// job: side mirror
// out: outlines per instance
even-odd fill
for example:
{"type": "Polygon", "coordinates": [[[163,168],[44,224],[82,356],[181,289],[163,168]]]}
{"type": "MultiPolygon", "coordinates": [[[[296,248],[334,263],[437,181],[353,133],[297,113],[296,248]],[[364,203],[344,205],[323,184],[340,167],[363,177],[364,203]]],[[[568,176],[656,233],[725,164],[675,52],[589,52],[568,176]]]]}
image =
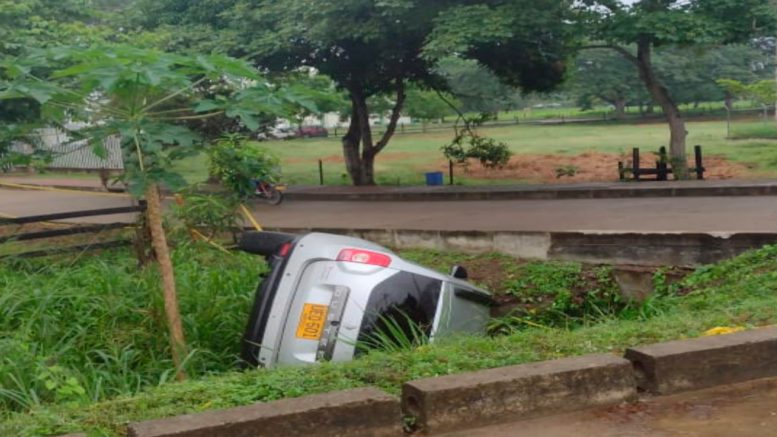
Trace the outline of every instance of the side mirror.
{"type": "Polygon", "coordinates": [[[451,271],[450,275],[458,279],[467,280],[468,278],[468,274],[465,268],[461,266],[457,265],[454,265],[451,270],[451,271]]]}

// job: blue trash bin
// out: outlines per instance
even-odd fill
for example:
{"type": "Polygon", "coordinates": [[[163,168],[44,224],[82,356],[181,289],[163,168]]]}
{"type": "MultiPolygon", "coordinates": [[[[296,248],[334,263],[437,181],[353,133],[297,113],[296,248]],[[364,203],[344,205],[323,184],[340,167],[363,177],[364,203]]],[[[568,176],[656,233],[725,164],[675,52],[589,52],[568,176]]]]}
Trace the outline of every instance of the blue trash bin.
{"type": "Polygon", "coordinates": [[[444,176],[442,172],[429,172],[425,174],[426,180],[426,185],[431,186],[436,186],[443,185],[444,176]]]}

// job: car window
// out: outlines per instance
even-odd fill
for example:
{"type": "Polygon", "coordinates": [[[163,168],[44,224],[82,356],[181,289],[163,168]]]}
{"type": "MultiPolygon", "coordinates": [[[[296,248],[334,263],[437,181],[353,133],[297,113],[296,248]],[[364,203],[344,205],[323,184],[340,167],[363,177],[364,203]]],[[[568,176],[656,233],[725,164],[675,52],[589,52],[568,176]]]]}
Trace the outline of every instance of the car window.
{"type": "Polygon", "coordinates": [[[356,348],[362,350],[380,346],[376,343],[387,340],[401,343],[406,339],[412,339],[420,334],[429,337],[436,311],[442,285],[442,281],[408,272],[399,272],[376,286],[371,294],[366,307],[361,329],[356,348]]]}

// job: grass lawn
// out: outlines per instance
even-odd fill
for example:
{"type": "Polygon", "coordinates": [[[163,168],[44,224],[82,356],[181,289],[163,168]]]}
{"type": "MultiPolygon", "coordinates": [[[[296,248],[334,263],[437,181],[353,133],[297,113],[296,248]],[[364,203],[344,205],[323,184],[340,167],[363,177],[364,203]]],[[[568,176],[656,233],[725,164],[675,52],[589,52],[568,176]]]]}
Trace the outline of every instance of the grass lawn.
{"type": "MultiPolygon", "coordinates": [[[[629,153],[633,146],[650,152],[668,143],[668,129],[664,123],[651,124],[603,124],[542,126],[532,125],[514,125],[483,129],[482,132],[508,144],[515,154],[556,154],[572,156],[588,151],[615,153],[629,153]]],[[[377,179],[380,184],[424,184],[424,172],[444,170],[447,166],[439,148],[451,139],[452,132],[436,131],[423,134],[400,134],[395,136],[387,148],[378,156],[376,164],[377,179]]],[[[285,181],[291,184],[318,184],[318,159],[323,160],[326,185],[349,184],[342,159],[342,149],[338,139],[329,138],[268,142],[261,144],[282,159],[285,181]]],[[[753,177],[777,177],[777,140],[727,140],[725,121],[688,122],[688,146],[702,144],[706,155],[722,155],[731,160],[747,164],[753,177]]],[[[191,182],[206,178],[204,157],[200,156],[180,163],[179,168],[191,182]]],[[[461,177],[459,181],[465,184],[501,184],[526,182],[520,178],[483,180],[461,177]]],[[[735,122],[734,127],[748,125],[743,122],[735,122]]],[[[612,166],[615,173],[616,162],[612,161],[612,166]]]]}
{"type": "Polygon", "coordinates": [[[777,125],[771,117],[768,121],[764,121],[745,123],[738,123],[732,126],[731,138],[735,139],[768,139],[777,140],[777,125]]]}
{"type": "MultiPolygon", "coordinates": [[[[245,372],[232,372],[237,343],[255,279],[262,266],[246,255],[227,255],[200,247],[179,247],[175,256],[187,338],[197,350],[191,359],[190,382],[169,384],[170,369],[158,295],[158,280],[152,270],[138,276],[126,252],[118,251],[63,264],[28,262],[0,265],[0,285],[4,291],[0,308],[0,435],[29,436],[85,431],[91,435],[122,436],[127,422],[363,386],[375,386],[397,394],[403,382],[414,379],[597,352],[621,353],[625,347],[699,335],[716,326],[754,327],[777,323],[777,246],[768,247],[713,266],[703,267],[672,287],[659,283],[660,293],[642,304],[623,307],[616,313],[573,319],[574,323],[512,324],[497,319],[502,335],[491,337],[461,337],[391,353],[375,351],[354,362],[245,372]]],[[[548,292],[563,298],[565,289],[574,286],[579,268],[571,264],[538,263],[510,270],[505,280],[511,292],[531,297],[548,292]]],[[[422,261],[437,259],[439,269],[459,256],[414,250],[405,256],[422,261]]],[[[488,255],[492,261],[507,262],[503,256],[488,255]]]]}

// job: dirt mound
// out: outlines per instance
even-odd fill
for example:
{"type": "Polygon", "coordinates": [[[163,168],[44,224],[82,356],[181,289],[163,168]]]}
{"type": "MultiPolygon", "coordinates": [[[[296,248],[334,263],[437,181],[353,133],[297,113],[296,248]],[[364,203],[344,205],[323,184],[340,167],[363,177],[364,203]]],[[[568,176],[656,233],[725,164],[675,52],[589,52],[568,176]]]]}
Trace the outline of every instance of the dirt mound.
{"type": "MultiPolygon", "coordinates": [[[[501,179],[512,180],[524,180],[531,183],[562,183],[618,181],[617,162],[622,161],[630,163],[630,155],[624,155],[589,151],[578,155],[546,154],[522,154],[513,156],[507,165],[502,168],[491,169],[485,168],[476,160],[471,160],[467,166],[461,165],[457,170],[458,174],[471,178],[491,180],[501,179]]],[[[706,156],[704,162],[707,172],[704,176],[708,179],[726,179],[746,177],[751,172],[744,164],[729,161],[720,156],[706,156]]],[[[651,156],[642,157],[644,164],[652,164],[655,159],[651,156]]],[[[441,163],[439,169],[447,171],[448,163],[441,163]]],[[[688,166],[694,166],[691,161],[688,166]]]]}

